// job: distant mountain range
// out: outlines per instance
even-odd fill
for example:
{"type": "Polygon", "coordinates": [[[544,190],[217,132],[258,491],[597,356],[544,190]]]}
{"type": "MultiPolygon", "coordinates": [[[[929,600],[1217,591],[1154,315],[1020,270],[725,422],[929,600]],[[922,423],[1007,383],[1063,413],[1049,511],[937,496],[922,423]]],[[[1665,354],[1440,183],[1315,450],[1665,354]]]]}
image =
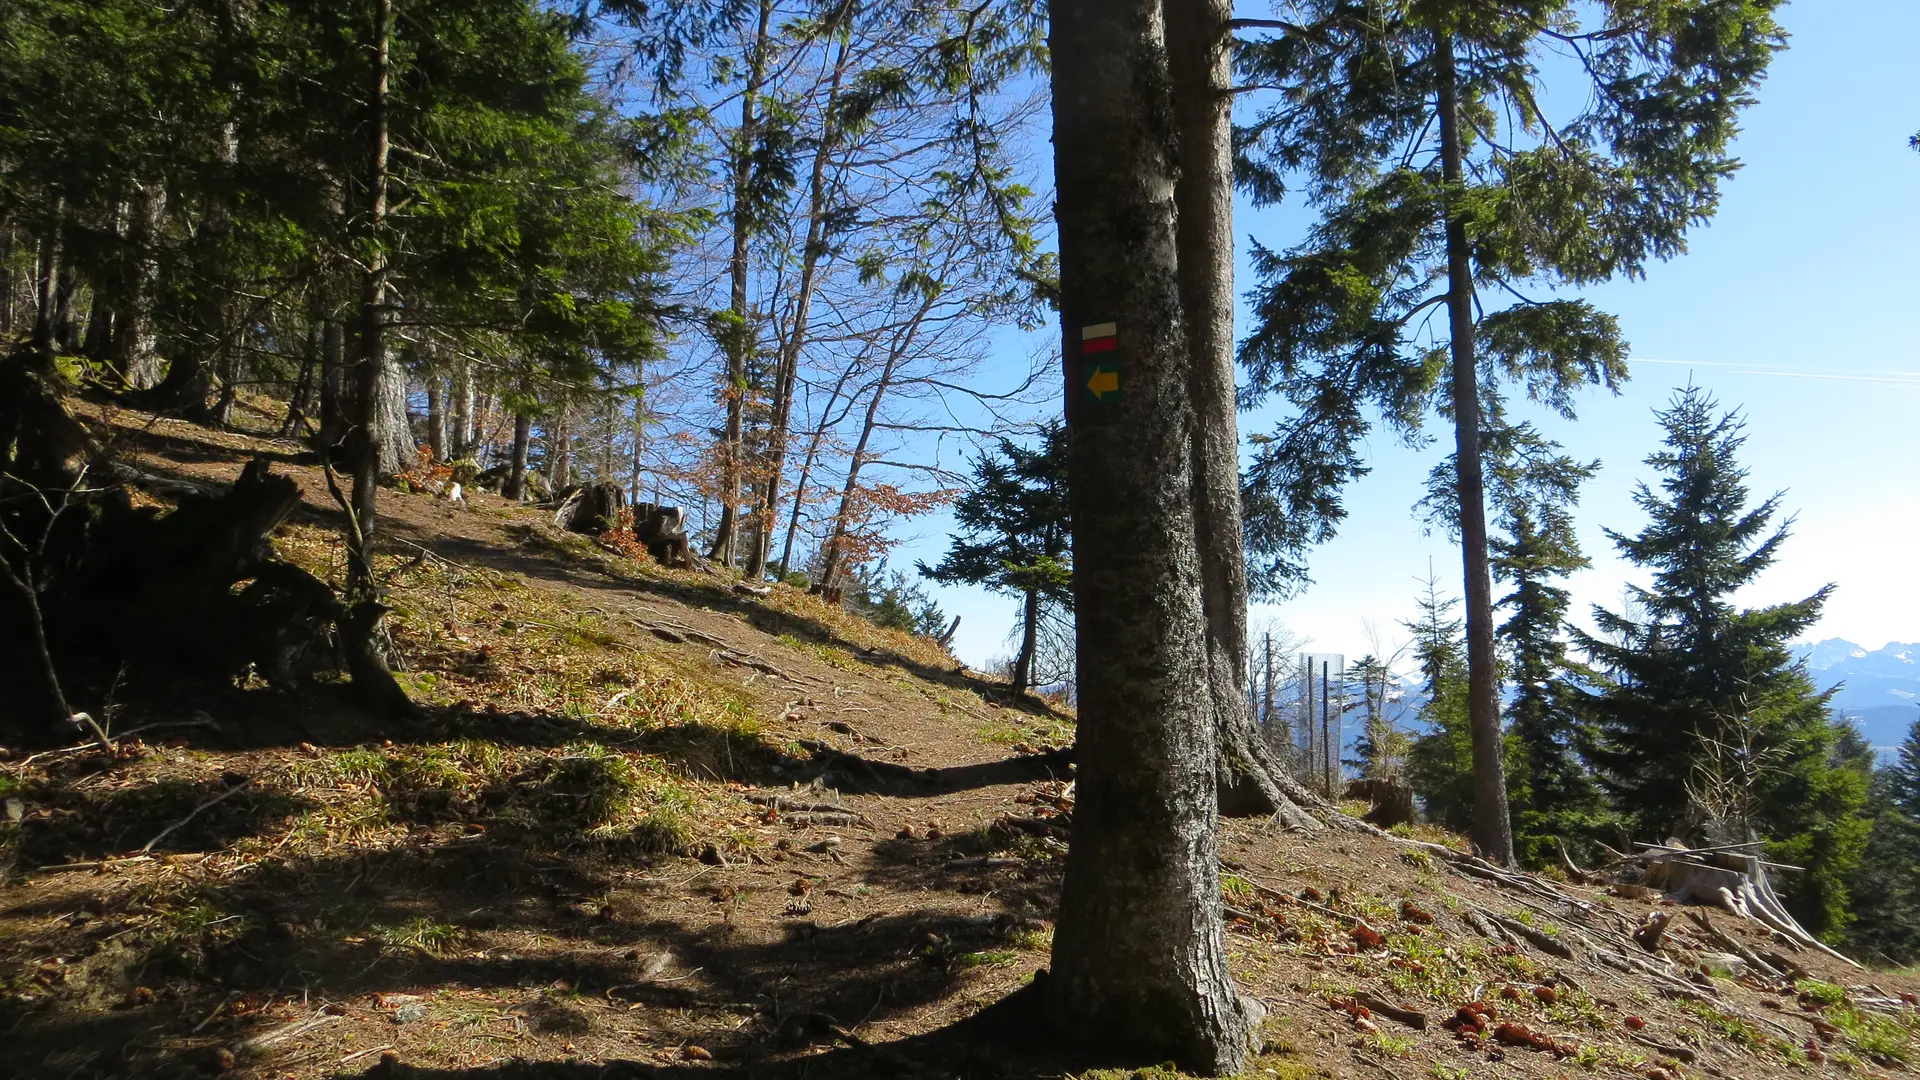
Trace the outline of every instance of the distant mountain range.
{"type": "MultiPolygon", "coordinates": [[[[1920,718],[1920,643],[1892,643],[1873,651],[1842,638],[1795,645],[1796,655],[1803,657],[1818,689],[1825,690],[1838,684],[1841,688],[1832,700],[1836,715],[1851,718],[1883,759],[1890,757],[1907,735],[1912,724],[1920,718]]],[[[1419,735],[1428,729],[1417,713],[1425,698],[1417,677],[1396,674],[1394,692],[1396,703],[1389,716],[1397,723],[1419,735]]],[[[1358,714],[1350,714],[1344,733],[1349,745],[1360,736],[1358,714]]]]}
{"type": "MultiPolygon", "coordinates": [[[[1920,643],[1893,642],[1881,650],[1867,650],[1840,637],[1794,646],[1795,655],[1806,658],[1813,685],[1822,690],[1838,685],[1840,690],[1834,696],[1834,713],[1858,724],[1860,732],[1885,761],[1900,747],[1914,721],[1920,721],[1920,643]]],[[[1427,700],[1417,676],[1395,674],[1388,718],[1414,734],[1427,734],[1427,725],[1418,713],[1427,700]]],[[[1348,697],[1348,714],[1342,725],[1342,751],[1351,758],[1362,727],[1356,692],[1348,697]]],[[[1282,705],[1291,724],[1299,703],[1288,695],[1282,705]]],[[[1333,708],[1338,714],[1338,695],[1333,708]]]]}
{"type": "Polygon", "coordinates": [[[1875,651],[1846,640],[1835,638],[1797,647],[1820,689],[1842,684],[1832,703],[1839,714],[1853,718],[1869,742],[1884,755],[1890,754],[1906,736],[1913,722],[1920,719],[1920,643],[1891,643],[1875,651]]]}

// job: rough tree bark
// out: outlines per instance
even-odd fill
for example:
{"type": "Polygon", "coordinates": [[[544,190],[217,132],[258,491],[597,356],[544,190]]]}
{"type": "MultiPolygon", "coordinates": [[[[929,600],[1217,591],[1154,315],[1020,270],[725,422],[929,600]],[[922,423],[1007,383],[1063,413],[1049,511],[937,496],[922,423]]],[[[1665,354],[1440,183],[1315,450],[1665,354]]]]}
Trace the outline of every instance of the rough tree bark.
{"type": "Polygon", "coordinates": [[[520,410],[514,417],[513,442],[507,479],[502,489],[502,497],[514,501],[522,501],[525,496],[528,461],[531,438],[532,418],[529,413],[520,410]]]}
{"type": "Polygon", "coordinates": [[[1194,442],[1194,505],[1208,625],[1208,667],[1221,753],[1219,792],[1223,814],[1298,814],[1279,785],[1285,770],[1267,754],[1246,710],[1248,589],[1243,553],[1233,349],[1233,254],[1230,125],[1230,0],[1193,0],[1166,5],[1167,54],[1178,140],[1178,177],[1175,187],[1180,292],[1191,372],[1191,393],[1199,421],[1194,442]]]}
{"type": "Polygon", "coordinates": [[[551,497],[555,497],[571,483],[571,437],[568,405],[563,397],[548,425],[547,440],[548,491],[551,497]]]}
{"type": "MultiPolygon", "coordinates": [[[[110,358],[110,346],[115,314],[105,291],[96,285],[92,291],[81,350],[90,359],[104,362],[110,358]]],[[[120,228],[119,220],[120,216],[116,210],[109,227],[116,230],[120,228]]]]}
{"type": "Polygon", "coordinates": [[[1025,694],[1034,682],[1034,670],[1038,644],[1038,636],[1041,599],[1038,591],[1030,589],[1025,592],[1023,599],[1022,637],[1013,672],[1011,690],[1016,695],[1025,694]]]}
{"type": "MultiPolygon", "coordinates": [[[[386,345],[386,336],[383,330],[376,358],[373,425],[373,436],[377,451],[376,476],[384,480],[415,466],[419,458],[406,408],[406,372],[386,345]]],[[[387,289],[382,285],[381,317],[384,326],[387,289]]]]}
{"type": "Polygon", "coordinates": [[[475,444],[475,394],[470,360],[465,355],[455,355],[451,379],[450,402],[450,451],[454,459],[465,459],[472,456],[475,444]]]}
{"type": "Polygon", "coordinates": [[[438,373],[428,370],[425,381],[428,408],[427,427],[429,447],[432,460],[437,463],[447,461],[447,421],[445,396],[442,389],[442,380],[438,373]]]}
{"type": "Polygon", "coordinates": [[[111,347],[115,365],[128,385],[136,389],[147,389],[156,384],[160,376],[153,321],[153,308],[159,281],[159,264],[155,249],[164,223],[166,192],[164,185],[156,181],[142,182],[133,204],[128,234],[130,243],[139,254],[132,289],[125,309],[116,323],[111,347]]]}
{"type": "Polygon", "coordinates": [[[39,243],[35,288],[35,318],[30,340],[33,348],[42,353],[51,354],[55,345],[55,305],[56,281],[60,262],[62,230],[58,224],[64,207],[64,199],[56,199],[54,209],[53,222],[49,225],[39,243]]]}
{"type": "Polygon", "coordinates": [[[321,453],[331,456],[344,446],[349,425],[350,397],[347,381],[346,338],[344,323],[334,318],[327,318],[322,325],[321,346],[320,423],[317,439],[321,453]]]}
{"type": "Polygon", "coordinates": [[[78,286],[78,277],[70,262],[64,261],[59,269],[55,291],[53,318],[55,343],[60,352],[71,355],[80,351],[80,343],[77,313],[78,306],[75,302],[78,286]]]}
{"type": "Polygon", "coordinates": [[[377,591],[371,562],[377,515],[377,491],[381,461],[379,442],[381,371],[385,364],[387,256],[382,246],[387,204],[390,146],[388,109],[392,0],[372,0],[374,73],[368,104],[370,123],[366,184],[368,198],[363,227],[369,240],[358,308],[358,336],[354,370],[354,420],[348,438],[352,475],[351,513],[355,520],[350,528],[348,562],[348,595],[350,603],[372,602],[377,591]]]}
{"type": "Polygon", "coordinates": [[[349,438],[353,474],[348,529],[347,616],[340,621],[342,648],[366,707],[385,718],[412,717],[417,711],[390,675],[378,645],[383,607],[372,563],[377,521],[377,491],[385,457],[383,430],[390,433],[393,407],[398,403],[401,428],[405,428],[404,387],[387,354],[385,338],[389,268],[384,235],[388,205],[390,140],[389,135],[389,92],[391,69],[392,0],[372,0],[374,76],[369,99],[370,128],[365,227],[369,240],[359,308],[359,346],[356,361],[356,420],[349,438]]]}
{"type": "Polygon", "coordinates": [[[769,55],[772,0],[760,0],[757,33],[748,57],[748,75],[742,98],[742,118],[734,149],[732,184],[732,249],[729,262],[731,324],[728,328],[725,343],[728,360],[727,381],[725,389],[725,428],[721,450],[722,508],[709,558],[731,568],[734,562],[738,505],[742,495],[747,366],[752,339],[748,301],[748,280],[752,218],[749,202],[753,175],[753,156],[759,124],[757,109],[769,55]]]}
{"type": "Polygon", "coordinates": [[[1216,739],[1202,566],[1196,552],[1195,411],[1181,308],[1174,214],[1175,144],[1160,0],[1111,0],[1106,4],[1055,5],[1052,14],[1054,140],[1070,450],[1080,713],[1076,812],[1046,993],[1056,1022],[1067,1034],[1214,1074],[1237,1072],[1257,1035],[1261,1008],[1238,993],[1227,966],[1217,870],[1216,739]],[[1082,353],[1087,341],[1114,340],[1114,351],[1082,353]]]}
{"type": "MultiPolygon", "coordinates": [[[[1474,284],[1463,210],[1456,199],[1449,203],[1446,225],[1451,351],[1451,393],[1456,439],[1456,487],[1462,543],[1469,682],[1468,700],[1474,769],[1475,806],[1472,839],[1481,856],[1500,865],[1513,865],[1514,853],[1504,768],[1503,741],[1499,706],[1481,441],[1481,417],[1475,355],[1474,284]]],[[[1461,184],[1463,151],[1452,38],[1441,32],[1435,42],[1443,178],[1450,187],[1461,184]]]]}

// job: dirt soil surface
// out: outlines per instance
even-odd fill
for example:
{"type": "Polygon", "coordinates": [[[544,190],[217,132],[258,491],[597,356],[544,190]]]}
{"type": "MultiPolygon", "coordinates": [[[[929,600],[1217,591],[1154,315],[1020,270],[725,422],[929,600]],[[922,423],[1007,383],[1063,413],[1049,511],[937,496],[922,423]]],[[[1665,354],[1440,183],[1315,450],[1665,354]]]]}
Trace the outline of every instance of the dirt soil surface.
{"type": "MultiPolygon", "coordinates": [[[[136,671],[114,690],[119,753],[57,745],[9,749],[1,763],[10,869],[0,892],[0,1076],[491,1077],[1006,1077],[1082,1075],[1100,1055],[1051,1042],[1019,991],[1046,962],[1071,813],[1071,716],[966,670],[929,641],[879,629],[785,586],[759,596],[714,573],[668,571],[552,529],[549,513],[472,492],[463,508],[423,493],[381,492],[381,551],[403,681],[429,714],[421,725],[378,727],[332,682],[291,697],[259,685],[207,688],[136,671]]],[[[1221,836],[1233,968],[1272,1014],[1250,1076],[1462,1080],[1468,1076],[1892,1076],[1920,1061],[1913,976],[1857,969],[1716,910],[1707,929],[1655,895],[1514,876],[1500,881],[1430,843],[1339,828],[1301,835],[1262,821],[1230,821],[1221,836]],[[1656,951],[1634,944],[1632,931],[1659,916],[1671,920],[1656,951]],[[1717,930],[1786,975],[1726,958],[1717,930]]],[[[87,405],[82,414],[126,458],[158,478],[225,483],[255,454],[301,480],[307,502],[275,540],[285,556],[338,582],[344,561],[327,480],[295,444],[87,405]]]]}

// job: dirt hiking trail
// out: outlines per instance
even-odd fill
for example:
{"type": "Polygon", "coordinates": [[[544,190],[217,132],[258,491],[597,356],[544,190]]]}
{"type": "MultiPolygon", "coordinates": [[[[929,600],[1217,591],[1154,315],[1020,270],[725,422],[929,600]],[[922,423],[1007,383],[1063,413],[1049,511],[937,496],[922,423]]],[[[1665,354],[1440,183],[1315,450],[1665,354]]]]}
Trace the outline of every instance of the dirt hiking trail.
{"type": "MultiPolygon", "coordinates": [[[[1088,1069],[1088,1051],[1051,1044],[1016,993],[1045,965],[1070,822],[1072,716],[965,669],[930,640],[879,628],[784,585],[760,596],[715,573],[664,570],[553,529],[548,512],[472,493],[467,507],[389,489],[380,493],[380,556],[403,683],[428,714],[420,725],[379,727],[334,683],[290,698],[258,682],[223,690],[133,676],[110,719],[120,749],[11,747],[0,761],[11,871],[0,891],[0,1077],[211,1077],[1052,1077],[1088,1069]]],[[[1467,1077],[1896,1076],[1920,1059],[1913,976],[1857,969],[1719,910],[1673,908],[1655,895],[1489,872],[1450,852],[1438,832],[1395,837],[1336,828],[1305,835],[1260,820],[1226,822],[1221,839],[1233,969],[1272,1014],[1251,1077],[1463,1080],[1467,1077]],[[1632,939],[1650,918],[1666,925],[1651,951],[1632,939]]],[[[275,538],[282,555],[337,584],[345,572],[339,520],[323,476],[294,443],[85,405],[82,417],[125,458],[159,479],[226,483],[257,455],[302,483],[306,502],[275,538]]]]}

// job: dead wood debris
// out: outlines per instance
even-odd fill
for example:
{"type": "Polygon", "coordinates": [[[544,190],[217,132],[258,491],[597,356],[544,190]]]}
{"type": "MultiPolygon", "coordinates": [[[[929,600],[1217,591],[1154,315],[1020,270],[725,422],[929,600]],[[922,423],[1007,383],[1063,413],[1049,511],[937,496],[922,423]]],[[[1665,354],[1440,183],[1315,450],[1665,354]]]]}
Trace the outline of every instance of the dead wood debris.
{"type": "Polygon", "coordinates": [[[1704,932],[1724,951],[1738,957],[1748,965],[1750,969],[1769,978],[1780,979],[1784,973],[1743,944],[1718,929],[1704,912],[1688,911],[1688,918],[1704,932]]]}
{"type": "Polygon", "coordinates": [[[1413,1029],[1426,1030],[1430,1018],[1424,1012],[1408,1007],[1394,1004],[1381,997],[1363,992],[1355,995],[1354,1000],[1374,1013],[1385,1016],[1413,1029]]]}
{"type": "Polygon", "coordinates": [[[1527,941],[1542,951],[1567,960],[1577,960],[1579,954],[1565,941],[1551,935],[1540,929],[1502,915],[1487,913],[1489,919],[1509,932],[1527,941]]]}
{"type": "Polygon", "coordinates": [[[1693,1064],[1698,1056],[1695,1051],[1685,1046],[1666,1044],[1636,1032],[1629,1032],[1629,1036],[1633,1041],[1652,1049],[1664,1056],[1684,1064],[1693,1064]]]}
{"type": "Polygon", "coordinates": [[[1632,939],[1645,951],[1649,953],[1657,952],[1660,947],[1671,917],[1671,912],[1659,911],[1649,914],[1631,934],[1632,939]]]}
{"type": "Polygon", "coordinates": [[[252,778],[248,777],[235,784],[213,798],[206,801],[195,807],[184,817],[170,825],[155,836],[139,849],[142,854],[150,852],[156,844],[193,820],[202,812],[244,790],[252,784],[252,778]]]}
{"type": "Polygon", "coordinates": [[[1011,815],[1002,815],[993,822],[991,827],[1009,832],[1016,831],[1039,837],[1070,840],[1072,832],[1070,825],[1055,819],[1039,817],[1019,817],[1011,815]]]}
{"type": "Polygon", "coordinates": [[[812,800],[774,792],[747,792],[744,797],[750,802],[767,808],[778,815],[778,820],[794,821],[797,815],[825,815],[839,817],[861,825],[871,825],[866,817],[854,809],[836,802],[812,800]]]}

